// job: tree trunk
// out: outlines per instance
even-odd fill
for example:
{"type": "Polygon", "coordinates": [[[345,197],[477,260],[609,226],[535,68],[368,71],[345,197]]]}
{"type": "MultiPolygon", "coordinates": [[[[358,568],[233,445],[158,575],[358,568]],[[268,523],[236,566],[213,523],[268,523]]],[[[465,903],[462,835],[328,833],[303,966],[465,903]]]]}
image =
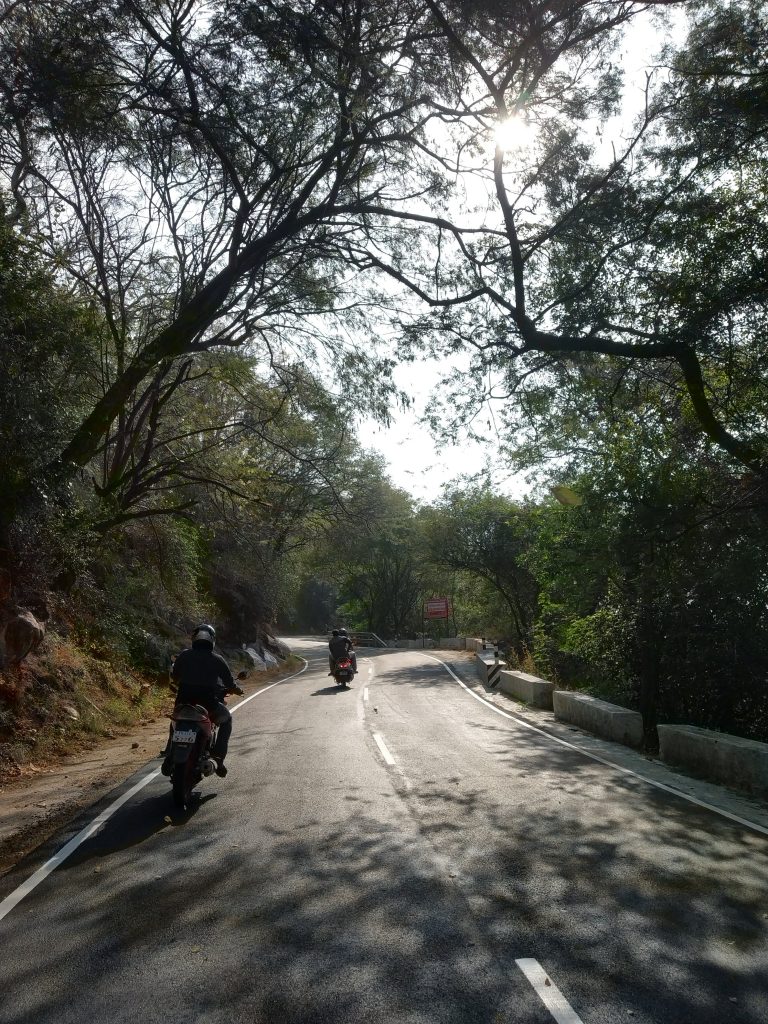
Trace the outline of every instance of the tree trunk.
{"type": "Polygon", "coordinates": [[[657,726],[657,710],[661,664],[660,647],[661,640],[658,616],[653,605],[644,601],[640,608],[637,623],[637,639],[639,682],[639,707],[643,718],[644,740],[644,748],[650,752],[657,752],[659,745],[657,726]]]}

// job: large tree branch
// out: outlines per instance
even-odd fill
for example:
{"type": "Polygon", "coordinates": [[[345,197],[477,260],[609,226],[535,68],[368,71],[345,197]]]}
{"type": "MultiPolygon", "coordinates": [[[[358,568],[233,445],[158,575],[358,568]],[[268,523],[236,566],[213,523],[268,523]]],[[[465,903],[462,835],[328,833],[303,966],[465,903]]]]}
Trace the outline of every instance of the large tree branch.
{"type": "Polygon", "coordinates": [[[563,336],[541,331],[527,332],[523,346],[515,350],[517,354],[527,351],[536,351],[571,355],[588,352],[638,360],[672,359],[679,366],[698,421],[706,435],[743,465],[762,478],[768,479],[768,467],[759,452],[753,447],[728,431],[718,418],[706,394],[706,387],[699,357],[692,347],[682,342],[666,340],[642,342],[628,342],[594,336],[563,336]]]}

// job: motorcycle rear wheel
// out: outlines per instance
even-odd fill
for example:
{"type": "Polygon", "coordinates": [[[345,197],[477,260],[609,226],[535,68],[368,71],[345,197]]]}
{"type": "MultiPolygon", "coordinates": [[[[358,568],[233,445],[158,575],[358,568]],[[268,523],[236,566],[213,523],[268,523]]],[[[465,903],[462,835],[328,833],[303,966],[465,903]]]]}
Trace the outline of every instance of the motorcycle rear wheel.
{"type": "Polygon", "coordinates": [[[173,799],[175,804],[179,809],[184,810],[188,809],[192,801],[193,778],[192,763],[192,756],[186,762],[174,765],[171,778],[173,799]]]}

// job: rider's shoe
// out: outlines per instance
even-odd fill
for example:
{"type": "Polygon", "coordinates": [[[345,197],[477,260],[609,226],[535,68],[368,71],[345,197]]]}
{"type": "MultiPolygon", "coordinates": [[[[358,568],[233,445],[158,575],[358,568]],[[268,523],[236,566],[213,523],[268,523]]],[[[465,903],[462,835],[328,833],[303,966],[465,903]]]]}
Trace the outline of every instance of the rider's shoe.
{"type": "Polygon", "coordinates": [[[217,762],[216,775],[223,778],[228,774],[228,769],[222,761],[217,762]]]}

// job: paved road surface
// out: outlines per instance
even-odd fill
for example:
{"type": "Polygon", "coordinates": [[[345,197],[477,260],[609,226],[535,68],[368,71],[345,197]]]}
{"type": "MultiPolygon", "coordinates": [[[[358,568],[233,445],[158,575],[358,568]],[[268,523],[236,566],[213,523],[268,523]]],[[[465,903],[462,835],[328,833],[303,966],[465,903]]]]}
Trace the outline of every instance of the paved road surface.
{"type": "MultiPolygon", "coordinates": [[[[200,806],[189,816],[172,811],[168,782],[160,776],[142,789],[0,921],[0,1024],[181,1024],[318,1024],[322,1022],[430,1024],[617,1024],[764,1024],[768,1019],[768,839],[610,769],[502,717],[471,697],[440,665],[419,652],[361,652],[357,685],[344,692],[329,684],[325,647],[306,641],[293,646],[309,660],[308,671],[255,697],[236,714],[229,778],[204,780],[200,806]]],[[[40,856],[0,881],[0,901],[25,880],[40,863],[40,856]]]]}

